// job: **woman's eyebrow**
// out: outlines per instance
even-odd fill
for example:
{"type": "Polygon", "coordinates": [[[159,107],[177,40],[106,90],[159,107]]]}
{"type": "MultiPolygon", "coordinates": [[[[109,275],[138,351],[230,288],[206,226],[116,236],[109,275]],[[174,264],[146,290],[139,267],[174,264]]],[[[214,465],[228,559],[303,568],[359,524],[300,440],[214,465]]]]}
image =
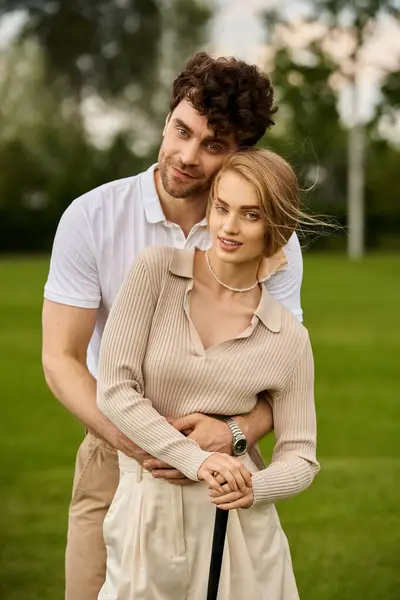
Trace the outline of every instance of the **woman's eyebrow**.
{"type": "MultiPolygon", "coordinates": [[[[250,210],[248,209],[255,210],[260,210],[260,206],[258,205],[242,205],[240,208],[240,209],[245,210],[250,210]]],[[[224,205],[224,206],[228,206],[228,204],[227,203],[217,196],[214,198],[220,203],[224,205]]]]}

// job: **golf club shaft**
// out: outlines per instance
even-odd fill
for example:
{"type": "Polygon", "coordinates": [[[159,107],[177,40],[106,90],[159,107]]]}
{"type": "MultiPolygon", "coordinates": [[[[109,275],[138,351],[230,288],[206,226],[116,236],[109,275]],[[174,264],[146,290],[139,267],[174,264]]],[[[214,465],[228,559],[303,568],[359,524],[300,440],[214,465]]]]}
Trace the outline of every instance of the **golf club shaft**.
{"type": "Polygon", "coordinates": [[[222,510],[217,508],[216,512],[212,548],[210,564],[208,587],[207,596],[207,600],[217,600],[218,590],[221,571],[222,561],[229,511],[222,510]]]}

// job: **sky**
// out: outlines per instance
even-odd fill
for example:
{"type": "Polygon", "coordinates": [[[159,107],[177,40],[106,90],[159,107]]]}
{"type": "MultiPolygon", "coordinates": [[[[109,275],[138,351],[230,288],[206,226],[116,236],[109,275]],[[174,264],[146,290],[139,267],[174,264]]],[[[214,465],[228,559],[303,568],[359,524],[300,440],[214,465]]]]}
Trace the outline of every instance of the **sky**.
{"type": "Polygon", "coordinates": [[[260,60],[259,51],[264,42],[265,36],[258,13],[275,4],[275,2],[267,0],[213,0],[216,7],[211,33],[213,49],[219,54],[231,54],[249,61],[254,61],[258,62],[260,60]]]}

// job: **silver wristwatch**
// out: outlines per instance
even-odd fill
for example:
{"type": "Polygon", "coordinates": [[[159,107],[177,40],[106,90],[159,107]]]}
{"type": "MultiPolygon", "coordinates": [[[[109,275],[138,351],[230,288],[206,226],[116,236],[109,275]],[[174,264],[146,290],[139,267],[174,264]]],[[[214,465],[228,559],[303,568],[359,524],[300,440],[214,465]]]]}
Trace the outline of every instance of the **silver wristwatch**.
{"type": "Polygon", "coordinates": [[[245,436],[239,427],[237,423],[233,418],[230,417],[225,420],[231,430],[233,435],[232,450],[232,454],[235,456],[239,456],[244,454],[247,450],[247,440],[245,436]]]}

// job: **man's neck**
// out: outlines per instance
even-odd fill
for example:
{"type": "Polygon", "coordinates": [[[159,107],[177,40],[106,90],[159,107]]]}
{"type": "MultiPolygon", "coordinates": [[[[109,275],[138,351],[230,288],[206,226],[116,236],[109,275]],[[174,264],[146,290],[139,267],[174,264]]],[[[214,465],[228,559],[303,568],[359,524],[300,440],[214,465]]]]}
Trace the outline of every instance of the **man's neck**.
{"type": "Polygon", "coordinates": [[[188,198],[175,198],[169,195],[162,186],[160,179],[159,171],[157,169],[154,174],[157,191],[163,212],[167,220],[180,226],[186,237],[188,236],[193,226],[200,222],[205,216],[208,193],[188,198]]]}

